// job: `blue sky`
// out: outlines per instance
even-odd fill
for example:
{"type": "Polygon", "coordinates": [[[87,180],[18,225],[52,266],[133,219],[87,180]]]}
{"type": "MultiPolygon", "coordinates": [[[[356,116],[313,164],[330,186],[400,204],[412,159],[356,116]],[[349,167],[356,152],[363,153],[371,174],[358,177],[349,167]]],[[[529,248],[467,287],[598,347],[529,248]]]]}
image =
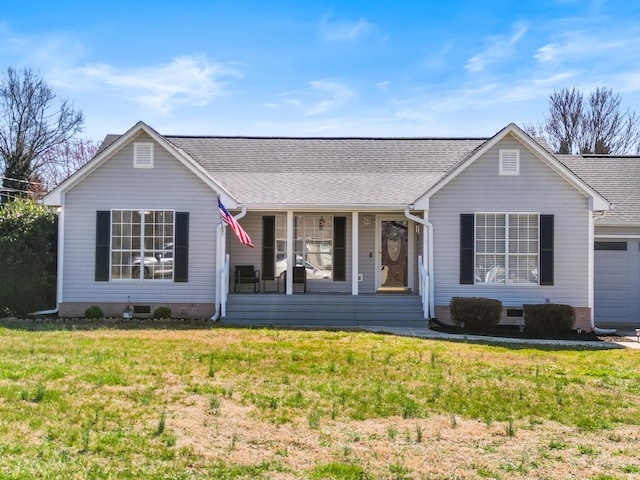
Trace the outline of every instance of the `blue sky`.
{"type": "Polygon", "coordinates": [[[60,96],[70,99],[86,115],[84,137],[100,140],[108,133],[122,133],[141,119],[163,134],[299,136],[491,136],[511,121],[520,124],[541,121],[547,111],[548,94],[567,85],[588,92],[601,85],[621,94],[624,106],[640,112],[640,7],[636,1],[620,0],[515,2],[511,1],[357,1],[313,2],[291,1],[114,1],[104,2],[59,0],[55,2],[22,0],[0,10],[0,67],[29,66],[38,71],[60,96]]]}

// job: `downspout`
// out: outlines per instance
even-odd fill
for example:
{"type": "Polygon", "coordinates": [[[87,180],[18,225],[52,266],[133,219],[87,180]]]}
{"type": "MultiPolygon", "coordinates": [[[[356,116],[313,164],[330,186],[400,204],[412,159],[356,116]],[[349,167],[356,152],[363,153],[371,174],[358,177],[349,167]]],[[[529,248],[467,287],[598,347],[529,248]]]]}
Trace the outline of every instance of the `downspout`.
{"type": "MultiPolygon", "coordinates": [[[[225,252],[223,250],[223,244],[222,240],[223,232],[225,232],[225,225],[222,221],[217,225],[216,240],[216,277],[215,300],[215,311],[210,320],[215,322],[219,320],[221,315],[222,278],[225,252]]],[[[241,212],[236,216],[234,217],[237,221],[246,215],[246,207],[243,205],[241,212]]]]}
{"type": "Polygon", "coordinates": [[[428,239],[428,248],[427,257],[428,273],[430,278],[428,295],[429,305],[429,318],[435,318],[434,297],[434,291],[433,270],[434,266],[433,257],[433,226],[430,221],[411,214],[409,208],[405,208],[404,213],[405,217],[422,225],[427,229],[428,239]]]}

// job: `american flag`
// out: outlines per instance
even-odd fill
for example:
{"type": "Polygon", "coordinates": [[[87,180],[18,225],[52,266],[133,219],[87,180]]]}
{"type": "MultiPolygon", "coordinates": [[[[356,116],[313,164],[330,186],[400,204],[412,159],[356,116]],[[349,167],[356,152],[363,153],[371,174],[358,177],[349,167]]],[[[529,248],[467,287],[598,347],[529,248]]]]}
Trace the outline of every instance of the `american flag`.
{"type": "Polygon", "coordinates": [[[254,246],[249,236],[246,232],[235,219],[226,209],[219,199],[218,200],[220,217],[225,223],[229,225],[236,235],[239,241],[245,245],[253,248],[254,246]]]}

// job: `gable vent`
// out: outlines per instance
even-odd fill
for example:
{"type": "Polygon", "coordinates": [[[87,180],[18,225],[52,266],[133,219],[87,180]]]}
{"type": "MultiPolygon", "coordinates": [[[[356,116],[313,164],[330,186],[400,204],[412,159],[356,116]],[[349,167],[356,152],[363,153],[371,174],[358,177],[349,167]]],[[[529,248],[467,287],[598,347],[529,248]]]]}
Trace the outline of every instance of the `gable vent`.
{"type": "Polygon", "coordinates": [[[153,168],[154,160],[154,144],[151,142],[134,142],[134,168],[153,168]]]}
{"type": "Polygon", "coordinates": [[[499,175],[519,175],[519,155],[520,151],[517,149],[499,149],[499,175]]]}

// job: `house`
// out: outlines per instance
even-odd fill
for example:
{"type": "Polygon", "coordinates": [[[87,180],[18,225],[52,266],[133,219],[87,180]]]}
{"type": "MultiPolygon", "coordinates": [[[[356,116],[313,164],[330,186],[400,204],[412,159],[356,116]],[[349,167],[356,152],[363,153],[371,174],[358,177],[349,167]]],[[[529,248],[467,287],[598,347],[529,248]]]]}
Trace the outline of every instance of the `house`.
{"type": "MultiPolygon", "coordinates": [[[[45,204],[59,207],[59,251],[58,304],[60,316],[81,316],[89,305],[100,305],[107,315],[120,316],[130,302],[141,316],[166,305],[179,317],[211,317],[231,323],[319,322],[322,309],[334,304],[360,322],[379,314],[383,322],[399,321],[392,311],[426,325],[425,318],[449,319],[448,303],[453,296],[495,297],[504,303],[504,322],[520,322],[523,303],[565,303],[576,307],[578,327],[589,330],[596,324],[639,322],[637,303],[640,291],[640,172],[636,158],[561,157],[511,123],[491,138],[284,138],[167,136],[140,122],[123,134],[107,136],[95,158],[45,197],[45,204]],[[253,240],[255,249],[239,243],[219,217],[217,199],[233,214],[253,240]],[[256,282],[234,285],[236,266],[254,266],[256,282]],[[419,305],[419,313],[402,313],[402,297],[419,305]],[[255,302],[255,311],[244,310],[255,302]]],[[[324,314],[338,322],[336,312],[324,314]]]]}

